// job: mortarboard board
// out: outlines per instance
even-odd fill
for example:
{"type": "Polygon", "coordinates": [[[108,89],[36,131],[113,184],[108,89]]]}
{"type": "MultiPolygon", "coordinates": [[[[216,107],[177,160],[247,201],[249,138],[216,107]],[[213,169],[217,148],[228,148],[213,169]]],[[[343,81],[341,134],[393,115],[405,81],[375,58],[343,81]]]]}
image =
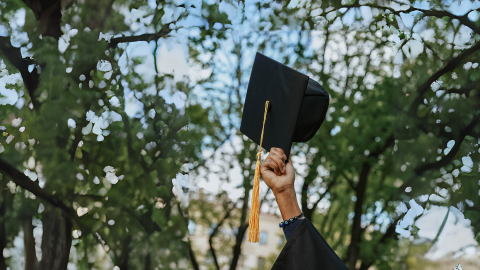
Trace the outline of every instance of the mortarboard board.
{"type": "MultiPolygon", "coordinates": [[[[324,121],[329,103],[329,95],[321,85],[306,75],[257,52],[251,74],[244,106],[240,131],[256,143],[268,150],[274,147],[281,148],[289,159],[292,142],[306,142],[312,138],[324,121]]],[[[258,243],[258,214],[259,172],[261,152],[261,147],[257,156],[257,161],[252,199],[252,206],[250,217],[249,241],[258,243]]]]}
{"type": "Polygon", "coordinates": [[[244,106],[240,131],[255,142],[260,145],[265,107],[265,103],[268,99],[270,108],[266,115],[262,147],[268,150],[272,147],[277,147],[283,149],[288,159],[292,142],[306,142],[312,138],[323,122],[328,108],[329,100],[329,95],[320,84],[307,76],[262,54],[257,52],[251,74],[244,106]]]}

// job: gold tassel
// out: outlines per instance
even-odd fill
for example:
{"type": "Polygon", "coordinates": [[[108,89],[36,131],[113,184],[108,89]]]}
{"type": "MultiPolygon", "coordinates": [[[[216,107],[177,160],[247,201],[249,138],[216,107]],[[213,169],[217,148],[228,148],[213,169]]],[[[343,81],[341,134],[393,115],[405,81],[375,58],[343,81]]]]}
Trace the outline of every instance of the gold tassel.
{"type": "Polygon", "coordinates": [[[259,152],[257,154],[257,160],[255,170],[254,179],[254,183],[252,193],[251,207],[249,221],[249,229],[248,242],[252,242],[256,243],[259,242],[259,193],[260,171],[261,155],[264,131],[264,127],[266,119],[266,116],[269,104],[269,101],[266,101],[265,108],[264,118],[261,137],[259,152]]]}

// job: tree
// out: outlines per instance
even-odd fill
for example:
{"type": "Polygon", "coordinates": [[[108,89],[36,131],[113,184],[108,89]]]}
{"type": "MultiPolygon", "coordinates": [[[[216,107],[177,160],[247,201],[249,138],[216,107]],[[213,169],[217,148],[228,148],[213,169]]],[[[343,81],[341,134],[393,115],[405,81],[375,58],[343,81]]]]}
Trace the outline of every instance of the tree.
{"type": "MultiPolygon", "coordinates": [[[[298,199],[305,214],[351,269],[393,269],[402,257],[396,253],[399,239],[414,239],[418,230],[414,223],[406,224],[409,213],[402,210],[407,203],[428,209],[431,205],[456,206],[470,219],[477,238],[480,232],[479,161],[479,73],[478,12],[465,1],[454,1],[449,5],[437,0],[415,2],[355,1],[246,2],[242,1],[168,3],[159,1],[10,1],[0,7],[2,23],[9,35],[0,37],[2,76],[9,78],[8,89],[18,96],[17,103],[1,106],[3,140],[0,146],[1,197],[0,202],[0,249],[12,246],[13,237],[23,230],[26,264],[29,269],[64,269],[73,244],[80,269],[91,269],[94,249],[100,244],[120,269],[161,267],[187,268],[189,255],[192,268],[199,269],[194,250],[187,237],[188,219],[197,219],[211,227],[209,251],[216,268],[237,269],[244,236],[248,229],[248,212],[257,146],[238,131],[254,53],[259,51],[308,75],[321,83],[331,96],[330,108],[325,121],[311,142],[293,145],[292,160],[297,170],[298,199]],[[209,74],[197,80],[175,82],[170,74],[142,73],[139,67],[152,63],[146,58],[131,57],[135,44],[149,43],[155,61],[158,43],[170,37],[177,37],[187,44],[192,67],[200,74],[209,74]],[[222,183],[235,184],[242,195],[234,200],[222,188],[212,199],[193,197],[191,209],[173,197],[171,179],[189,171],[194,181],[214,176],[222,183]],[[162,90],[182,92],[187,101],[182,107],[167,103],[161,95],[162,90]],[[43,226],[42,259],[36,258],[33,229],[40,219],[43,226]],[[238,227],[233,237],[227,238],[221,230],[226,227],[238,227]],[[200,209],[201,217],[193,217],[194,209],[200,209]],[[218,258],[229,258],[225,265],[218,258]],[[59,260],[49,260],[55,253],[59,260]]],[[[274,210],[274,198],[262,183],[262,205],[274,210]]],[[[10,260],[0,256],[0,269],[5,269],[10,260]]],[[[155,62],[147,69],[158,71],[155,62]]]]}
{"type": "MultiPolygon", "coordinates": [[[[253,52],[260,51],[307,74],[322,83],[331,96],[330,108],[325,122],[313,139],[308,143],[295,145],[292,159],[298,171],[298,191],[303,210],[351,269],[367,269],[373,265],[380,269],[393,269],[397,256],[395,250],[399,236],[396,231],[405,214],[396,210],[398,206],[412,199],[427,209],[430,205],[452,205],[461,209],[474,225],[473,229],[478,235],[478,186],[474,179],[478,179],[478,113],[479,102],[476,81],[478,27],[469,15],[475,10],[467,10],[461,14],[440,2],[424,0],[425,9],[416,4],[352,1],[346,4],[335,1],[312,2],[306,1],[295,6],[275,3],[259,3],[254,7],[238,6],[249,10],[238,14],[240,26],[228,33],[231,41],[221,44],[224,54],[207,62],[213,67],[211,80],[206,82],[205,89],[212,91],[208,99],[215,103],[220,117],[224,117],[225,129],[230,136],[229,151],[217,150],[225,166],[217,174],[223,172],[225,182],[236,181],[226,173],[233,167],[242,173],[244,195],[240,200],[243,207],[247,204],[252,177],[251,158],[256,149],[238,131],[253,52]],[[433,39],[426,29],[435,33],[433,39]],[[225,77],[236,80],[221,80],[225,77]],[[435,195],[443,197],[440,201],[435,195]]],[[[236,245],[231,254],[232,262],[230,269],[235,269],[236,259],[241,251],[236,245]]],[[[415,236],[416,229],[413,223],[408,231],[415,236]]],[[[238,222],[246,222],[246,216],[241,216],[238,222]]]]}
{"type": "MultiPolygon", "coordinates": [[[[185,239],[187,224],[172,190],[172,178],[202,165],[201,146],[212,147],[215,143],[203,143],[204,133],[215,133],[219,124],[208,116],[208,107],[188,103],[193,85],[187,79],[176,83],[171,74],[147,73],[140,71],[141,65],[147,65],[142,58],[130,57],[133,47],[140,42],[157,44],[167,37],[184,35],[183,28],[199,29],[202,35],[218,34],[208,30],[217,21],[223,22],[218,13],[218,4],[195,3],[180,5],[158,1],[154,3],[134,1],[11,1],[1,6],[2,26],[7,29],[8,35],[0,37],[2,76],[11,78],[6,88],[19,100],[15,103],[2,105],[0,110],[3,138],[0,147],[1,196],[0,205],[0,250],[12,246],[12,240],[22,229],[25,243],[25,269],[66,269],[72,245],[77,255],[79,269],[91,269],[97,263],[91,259],[100,244],[116,266],[123,270],[133,268],[152,269],[160,264],[173,268],[188,266],[188,243],[185,239]],[[32,220],[43,225],[42,259],[36,257],[32,220]],[[183,107],[167,102],[161,94],[162,90],[181,92],[185,100],[183,107]],[[209,15],[201,15],[202,10],[210,10],[209,15]],[[200,20],[191,24],[192,17],[200,20]]],[[[1,254],[0,269],[4,269],[11,262],[1,254]]],[[[158,64],[154,63],[146,69],[156,71],[158,64]]],[[[156,46],[152,53],[156,56],[156,46]]]]}

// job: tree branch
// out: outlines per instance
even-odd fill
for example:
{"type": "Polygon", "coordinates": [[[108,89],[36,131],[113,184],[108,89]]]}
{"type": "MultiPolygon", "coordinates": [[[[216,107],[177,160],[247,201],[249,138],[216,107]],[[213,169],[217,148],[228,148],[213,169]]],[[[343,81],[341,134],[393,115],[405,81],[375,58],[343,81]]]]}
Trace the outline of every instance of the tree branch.
{"type": "Polygon", "coordinates": [[[13,166],[8,163],[2,159],[0,159],[0,172],[1,172],[9,176],[15,184],[27,190],[33,194],[37,197],[46,201],[52,205],[52,206],[57,207],[63,210],[67,213],[76,216],[72,208],[66,205],[59,199],[55,196],[48,193],[39,186],[24,174],[13,166]]]}
{"type": "Polygon", "coordinates": [[[385,151],[390,145],[394,143],[394,137],[392,133],[391,135],[386,138],[385,143],[383,146],[370,153],[369,156],[374,157],[376,157],[385,151]]]}
{"type": "Polygon", "coordinates": [[[243,239],[245,235],[245,233],[249,226],[249,224],[247,220],[247,215],[249,196],[249,189],[245,187],[245,193],[243,199],[243,203],[240,221],[240,223],[236,237],[235,242],[235,244],[233,248],[233,257],[231,261],[230,270],[236,270],[237,268],[238,261],[241,253],[241,247],[243,239]]]}
{"type": "Polygon", "coordinates": [[[447,165],[451,162],[459,150],[462,143],[464,139],[476,125],[479,121],[480,117],[479,113],[470,123],[470,124],[461,131],[459,137],[456,141],[455,145],[454,146],[451,150],[445,157],[438,161],[426,164],[419,166],[414,169],[416,176],[420,176],[425,172],[429,170],[437,169],[447,165]]]}
{"type": "Polygon", "coordinates": [[[340,225],[341,226],[340,235],[338,241],[331,246],[333,250],[335,250],[339,247],[337,246],[343,245],[345,236],[346,236],[345,231],[348,227],[349,223],[347,222],[345,222],[346,219],[348,219],[348,216],[344,216],[344,219],[343,217],[344,222],[341,222],[340,225]]]}
{"type": "Polygon", "coordinates": [[[344,172],[341,172],[342,176],[344,176],[344,177],[353,190],[356,190],[356,186],[352,179],[347,176],[344,172]]]}
{"type": "MultiPolygon", "coordinates": [[[[349,269],[355,269],[356,264],[359,254],[359,248],[358,243],[360,242],[362,229],[361,228],[361,216],[363,212],[363,205],[365,197],[366,187],[367,189],[368,176],[372,167],[368,161],[365,161],[362,166],[359,176],[359,180],[356,186],[356,195],[357,199],[355,203],[354,214],[352,225],[351,234],[351,241],[347,252],[348,261],[348,265],[349,269]]],[[[370,156],[376,157],[388,148],[394,141],[393,134],[386,138],[386,140],[384,145],[371,153],[370,156]]]]}
{"type": "MultiPolygon", "coordinates": [[[[366,7],[375,8],[389,11],[395,15],[400,16],[400,13],[404,13],[407,14],[411,12],[416,11],[422,12],[424,16],[431,17],[435,17],[439,18],[448,17],[452,19],[456,19],[460,21],[460,23],[468,27],[478,34],[480,34],[480,27],[473,22],[468,19],[468,14],[472,11],[470,11],[465,14],[460,16],[456,15],[444,10],[427,10],[411,6],[407,9],[401,10],[397,10],[393,8],[385,6],[381,6],[376,4],[371,4],[367,3],[365,4],[361,4],[357,1],[350,5],[343,5],[339,6],[335,9],[330,10],[322,12],[322,13],[315,16],[316,17],[320,16],[325,17],[328,13],[335,12],[343,8],[349,9],[352,8],[359,8],[363,6],[366,7]]],[[[405,3],[394,1],[402,5],[405,5],[405,3]]],[[[343,15],[347,13],[346,12],[341,14],[343,15]]]]}
{"type": "Polygon", "coordinates": [[[53,37],[58,40],[63,33],[61,30],[62,6],[61,0],[46,1],[36,0],[22,0],[33,12],[36,18],[36,20],[40,22],[39,28],[40,32],[43,36],[49,36],[53,37]]]}
{"type": "MultiPolygon", "coordinates": [[[[86,117],[83,117],[79,122],[78,126],[80,127],[76,129],[75,134],[74,133],[75,138],[73,141],[69,151],[70,155],[70,158],[73,163],[75,156],[75,155],[78,145],[83,138],[84,134],[83,136],[82,128],[79,128],[84,126],[88,121],[87,122],[86,117]]],[[[83,116],[85,115],[84,113],[83,116]]]]}
{"type": "Polygon", "coordinates": [[[356,197],[357,199],[355,203],[354,214],[351,231],[351,240],[350,244],[348,248],[348,265],[349,269],[354,269],[358,258],[359,253],[359,249],[358,244],[361,239],[361,217],[363,210],[363,205],[368,179],[368,177],[371,167],[369,163],[365,161],[362,166],[356,191],[356,197]]]}
{"type": "Polygon", "coordinates": [[[459,138],[455,141],[455,145],[445,157],[440,160],[436,162],[431,163],[419,166],[414,169],[415,175],[409,179],[409,180],[402,184],[402,186],[398,188],[399,191],[393,199],[397,198],[405,189],[407,187],[420,176],[424,173],[429,170],[438,169],[449,164],[454,158],[456,154],[459,150],[462,143],[464,139],[472,130],[480,119],[480,115],[477,115],[468,126],[461,131],[459,138]]]}
{"type": "Polygon", "coordinates": [[[416,115],[416,111],[421,102],[422,102],[423,96],[430,88],[431,84],[437,80],[443,75],[454,70],[459,65],[468,57],[480,49],[480,42],[478,42],[468,49],[465,50],[456,57],[452,59],[442,68],[436,72],[424,83],[417,90],[418,94],[414,101],[413,101],[411,106],[409,112],[416,115]]]}
{"type": "Polygon", "coordinates": [[[225,220],[229,218],[232,210],[233,210],[235,206],[236,205],[232,203],[229,208],[228,208],[226,213],[222,220],[221,220],[213,230],[209,237],[209,240],[208,240],[211,253],[217,270],[220,270],[220,265],[219,267],[218,261],[215,250],[213,246],[213,237],[215,237],[219,229],[223,224],[225,220]]]}
{"type": "Polygon", "coordinates": [[[319,198],[313,205],[312,210],[316,209],[316,208],[321,200],[325,197],[328,192],[336,183],[337,176],[335,176],[331,181],[327,187],[324,193],[322,194],[320,194],[319,198]]]}
{"type": "MultiPolygon", "coordinates": [[[[191,264],[192,262],[192,268],[193,266],[194,270],[199,270],[199,266],[196,259],[195,255],[193,251],[190,239],[187,236],[188,242],[189,253],[191,264]]],[[[187,228],[188,231],[188,225],[189,221],[188,217],[183,211],[180,205],[180,203],[177,203],[177,206],[180,213],[184,220],[185,225],[187,228]]]]}
{"type": "Polygon", "coordinates": [[[333,230],[333,226],[334,224],[341,212],[340,209],[339,210],[334,212],[332,217],[329,219],[329,223],[327,224],[325,223],[327,229],[329,230],[325,233],[324,234],[324,238],[327,239],[332,235],[333,230]]]}
{"type": "MultiPolygon", "coordinates": [[[[394,238],[398,237],[394,234],[396,225],[398,222],[404,215],[401,215],[395,219],[390,225],[387,229],[378,243],[377,245],[374,245],[375,248],[381,248],[384,246],[382,245],[378,245],[378,244],[383,244],[384,243],[389,239],[393,237],[394,238]]],[[[370,267],[374,262],[375,261],[371,261],[367,262],[362,262],[361,266],[360,266],[359,270],[366,270],[370,268],[370,267]]]]}
{"type": "Polygon", "coordinates": [[[172,30],[171,28],[170,30],[170,24],[174,23],[173,22],[166,24],[157,32],[152,34],[144,34],[136,36],[119,37],[110,39],[109,48],[113,48],[117,46],[120,43],[144,41],[148,42],[153,40],[157,40],[160,38],[167,36],[172,30]]]}
{"type": "Polygon", "coordinates": [[[10,37],[0,37],[0,50],[3,54],[2,58],[7,59],[20,73],[22,77],[25,86],[28,92],[33,105],[37,109],[39,108],[39,104],[34,94],[39,84],[39,76],[36,63],[33,58],[22,58],[20,48],[16,48],[12,46],[10,41],[10,37]],[[29,65],[35,65],[31,73],[28,70],[29,65]]]}
{"type": "MultiPolygon", "coordinates": [[[[393,14],[398,15],[400,15],[400,13],[408,13],[414,11],[418,11],[422,12],[425,16],[435,17],[439,18],[448,17],[452,19],[456,19],[460,21],[460,23],[468,27],[478,34],[480,34],[480,27],[479,27],[473,22],[468,19],[468,15],[472,10],[461,16],[456,15],[444,10],[427,10],[411,6],[406,10],[395,11],[393,8],[376,6],[372,4],[371,5],[367,5],[365,6],[370,6],[378,8],[382,8],[390,10],[393,14]]],[[[403,4],[405,3],[400,3],[403,4]]]]}
{"type": "Polygon", "coordinates": [[[442,96],[446,95],[447,94],[453,93],[460,94],[466,94],[464,95],[468,98],[470,94],[471,91],[477,88],[477,86],[472,84],[470,85],[459,89],[453,88],[446,90],[442,96]]]}
{"type": "MultiPolygon", "coordinates": [[[[7,238],[6,227],[7,215],[12,211],[14,195],[6,188],[7,180],[4,175],[3,181],[0,181],[0,196],[1,194],[0,201],[0,250],[4,250],[7,246],[7,238]]],[[[7,270],[6,258],[0,253],[0,270],[7,270]]]]}
{"type": "Polygon", "coordinates": [[[35,246],[35,240],[33,232],[34,227],[33,226],[31,217],[23,221],[24,242],[25,264],[25,269],[31,270],[35,270],[39,269],[39,263],[38,259],[36,255],[35,246]]]}

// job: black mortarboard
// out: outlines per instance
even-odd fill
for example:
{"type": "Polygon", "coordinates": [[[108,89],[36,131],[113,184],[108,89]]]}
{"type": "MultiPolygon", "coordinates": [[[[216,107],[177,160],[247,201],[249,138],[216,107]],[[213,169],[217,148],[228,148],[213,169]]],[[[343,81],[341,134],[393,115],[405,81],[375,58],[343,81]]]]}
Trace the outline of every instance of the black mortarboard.
{"type": "Polygon", "coordinates": [[[270,101],[270,107],[266,115],[262,147],[268,150],[272,147],[283,148],[288,160],[292,142],[306,142],[312,138],[324,120],[329,103],[329,95],[321,85],[304,74],[265,56],[257,51],[251,74],[244,106],[240,131],[258,144],[260,145],[266,101],[270,101]]]}

